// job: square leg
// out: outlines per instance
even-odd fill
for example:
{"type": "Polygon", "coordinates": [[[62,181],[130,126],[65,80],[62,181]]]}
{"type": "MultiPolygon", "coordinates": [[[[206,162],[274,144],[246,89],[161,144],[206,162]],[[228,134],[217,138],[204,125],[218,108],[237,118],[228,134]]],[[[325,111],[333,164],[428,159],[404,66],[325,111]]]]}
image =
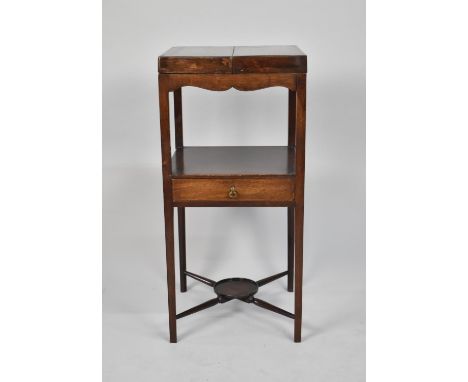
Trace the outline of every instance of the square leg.
{"type": "Polygon", "coordinates": [[[294,214],[294,207],[288,207],[287,210],[288,219],[287,217],[288,233],[288,255],[287,268],[288,272],[287,279],[287,289],[289,292],[293,292],[294,270],[294,214]]]}
{"type": "Polygon", "coordinates": [[[185,226],[185,207],[178,207],[178,227],[179,249],[179,259],[180,281],[180,286],[181,292],[187,292],[187,275],[185,274],[186,270],[186,249],[185,226]]]}
{"type": "Polygon", "coordinates": [[[176,319],[176,304],[175,281],[174,248],[174,209],[172,205],[172,191],[170,175],[171,167],[171,154],[170,135],[169,112],[169,92],[165,86],[165,82],[160,79],[159,84],[160,125],[161,131],[162,162],[163,178],[164,207],[165,229],[166,259],[168,296],[169,325],[170,339],[171,344],[177,342],[176,319]]]}
{"type": "Polygon", "coordinates": [[[295,120],[296,130],[295,138],[296,146],[296,170],[295,207],[294,225],[295,235],[294,251],[295,253],[295,307],[294,342],[301,342],[302,314],[302,295],[303,273],[303,234],[304,212],[304,186],[305,164],[305,158],[306,102],[306,74],[297,75],[296,100],[295,106],[296,114],[295,120]]]}

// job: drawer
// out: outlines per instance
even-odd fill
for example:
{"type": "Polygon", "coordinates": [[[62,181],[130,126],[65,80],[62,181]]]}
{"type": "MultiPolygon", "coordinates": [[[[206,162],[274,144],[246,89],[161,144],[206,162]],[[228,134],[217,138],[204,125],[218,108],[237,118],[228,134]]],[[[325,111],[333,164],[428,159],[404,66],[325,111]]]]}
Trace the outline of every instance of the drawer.
{"type": "Polygon", "coordinates": [[[185,202],[189,201],[200,202],[204,201],[225,202],[260,202],[285,203],[294,201],[294,178],[290,177],[279,177],[264,179],[259,178],[209,179],[205,178],[197,179],[192,178],[176,179],[172,179],[173,191],[173,202],[185,202]]]}

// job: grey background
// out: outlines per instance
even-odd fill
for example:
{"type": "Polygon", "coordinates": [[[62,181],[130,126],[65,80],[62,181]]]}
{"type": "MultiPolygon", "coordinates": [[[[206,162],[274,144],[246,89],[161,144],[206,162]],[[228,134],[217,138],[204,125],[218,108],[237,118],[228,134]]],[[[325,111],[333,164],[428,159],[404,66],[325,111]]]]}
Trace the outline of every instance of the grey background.
{"type": "MultiPolygon", "coordinates": [[[[103,372],[105,381],[254,381],[364,381],[365,368],[365,2],[361,0],[263,1],[197,1],[103,0],[103,372]],[[173,45],[258,45],[296,44],[308,54],[307,144],[305,218],[303,343],[293,344],[293,321],[234,300],[178,321],[179,344],[168,344],[168,335],[157,84],[157,56],[173,45]]],[[[204,208],[187,210],[188,269],[214,279],[235,276],[259,278],[284,270],[286,263],[286,208],[204,208]]],[[[185,143],[189,145],[284,145],[287,137],[287,90],[278,88],[249,92],[213,92],[186,87],[183,92],[185,143]]],[[[293,295],[285,291],[285,278],[262,288],[259,297],[290,310],[293,306],[293,295]]],[[[189,292],[177,295],[178,312],[212,297],[212,292],[205,285],[189,280],[189,292]]]]}

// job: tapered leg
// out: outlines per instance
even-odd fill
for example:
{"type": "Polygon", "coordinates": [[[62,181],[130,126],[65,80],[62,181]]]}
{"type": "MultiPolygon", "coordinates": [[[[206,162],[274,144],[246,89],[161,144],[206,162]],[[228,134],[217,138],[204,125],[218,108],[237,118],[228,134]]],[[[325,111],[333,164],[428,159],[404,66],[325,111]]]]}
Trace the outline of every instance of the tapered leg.
{"type": "Polygon", "coordinates": [[[176,317],[176,303],[175,280],[174,248],[174,218],[173,207],[168,205],[167,208],[165,202],[165,218],[166,254],[167,274],[168,296],[169,322],[170,342],[173,343],[177,342],[176,317]]]}
{"type": "Polygon", "coordinates": [[[187,292],[187,277],[185,273],[186,271],[186,250],[185,227],[185,207],[178,207],[178,226],[179,248],[179,257],[180,279],[180,286],[181,292],[187,292]]]}
{"type": "MultiPolygon", "coordinates": [[[[291,292],[293,291],[294,275],[294,213],[294,207],[288,207],[288,219],[287,217],[288,225],[288,265],[287,290],[291,292]]],[[[294,148],[296,143],[295,141],[296,131],[296,92],[289,89],[288,94],[288,145],[290,148],[294,148]]]]}
{"type": "Polygon", "coordinates": [[[294,338],[294,342],[301,342],[302,313],[302,299],[303,265],[303,206],[296,206],[295,217],[295,307],[294,338]]]}
{"type": "Polygon", "coordinates": [[[287,289],[289,292],[293,292],[294,268],[294,207],[288,207],[287,210],[288,217],[287,221],[288,227],[288,259],[287,268],[288,272],[287,279],[287,289]]]}
{"type": "Polygon", "coordinates": [[[296,101],[296,181],[295,196],[294,227],[295,241],[294,245],[295,259],[295,307],[294,342],[301,342],[302,312],[302,294],[303,272],[303,233],[304,211],[304,183],[305,161],[305,136],[306,84],[306,75],[301,74],[297,76],[296,101]]]}
{"type": "Polygon", "coordinates": [[[169,322],[170,342],[174,343],[177,342],[176,320],[176,305],[175,282],[174,247],[174,213],[172,203],[172,192],[170,176],[171,172],[171,152],[170,137],[169,114],[169,93],[165,85],[165,81],[159,76],[159,94],[160,116],[161,138],[162,165],[163,175],[164,210],[165,224],[166,259],[167,275],[168,299],[169,322]]]}
{"type": "MultiPolygon", "coordinates": [[[[178,226],[179,248],[179,257],[180,279],[180,286],[181,292],[187,292],[187,276],[185,275],[186,267],[186,250],[185,227],[185,208],[179,206],[178,211],[178,226]]],[[[177,149],[183,148],[183,129],[182,106],[182,89],[180,88],[173,92],[174,99],[174,112],[175,134],[175,144],[177,149]]]]}

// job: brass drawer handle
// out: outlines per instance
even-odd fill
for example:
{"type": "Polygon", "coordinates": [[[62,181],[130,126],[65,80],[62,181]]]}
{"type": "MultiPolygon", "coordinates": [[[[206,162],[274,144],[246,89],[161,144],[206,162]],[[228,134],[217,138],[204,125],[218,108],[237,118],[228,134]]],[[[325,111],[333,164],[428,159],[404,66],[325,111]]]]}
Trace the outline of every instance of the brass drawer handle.
{"type": "Polygon", "coordinates": [[[231,186],[228,194],[229,198],[233,199],[237,197],[238,195],[238,193],[236,189],[235,190],[235,186],[231,186]]]}

